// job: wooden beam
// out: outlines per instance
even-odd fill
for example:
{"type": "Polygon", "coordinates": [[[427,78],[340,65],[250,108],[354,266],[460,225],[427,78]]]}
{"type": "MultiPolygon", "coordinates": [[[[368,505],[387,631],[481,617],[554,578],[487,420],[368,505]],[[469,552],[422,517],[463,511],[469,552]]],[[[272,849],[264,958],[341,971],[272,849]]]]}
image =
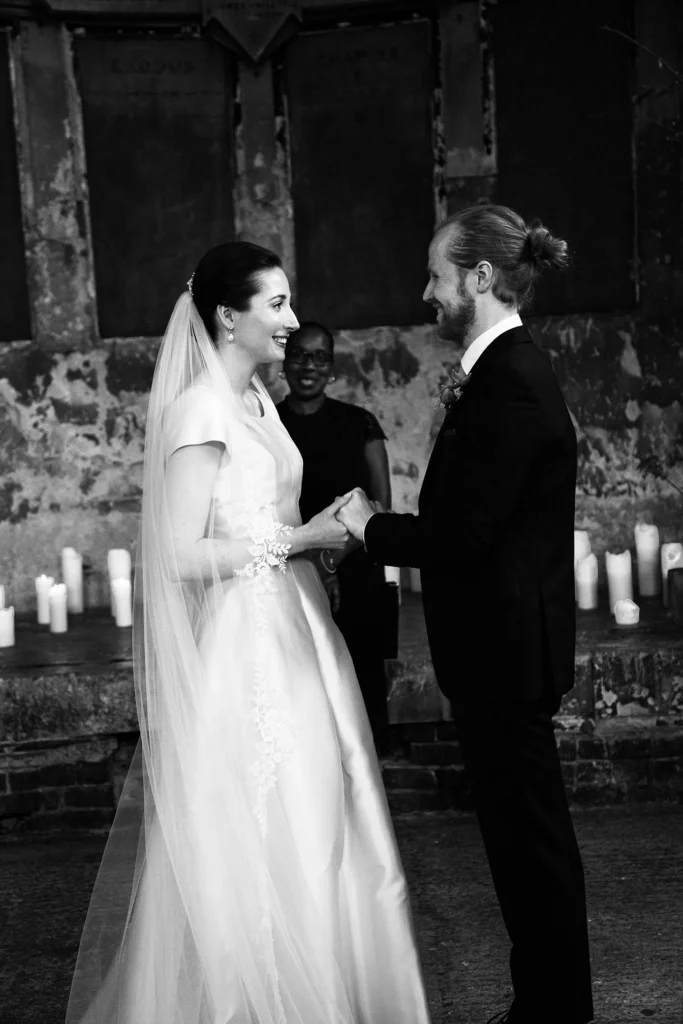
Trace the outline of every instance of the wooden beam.
{"type": "Polygon", "coordinates": [[[94,275],[88,223],[84,169],[74,99],[70,50],[66,31],[62,25],[24,22],[14,45],[13,58],[17,108],[19,161],[30,299],[35,340],[45,348],[55,351],[86,349],[94,344],[97,331],[94,294],[94,275]]]}
{"type": "Polygon", "coordinates": [[[239,98],[241,110],[241,124],[237,133],[237,177],[235,203],[237,237],[263,245],[276,251],[281,257],[293,291],[295,270],[292,207],[289,187],[287,153],[276,137],[277,129],[274,98],[272,64],[268,61],[258,68],[246,62],[239,62],[239,98]]]}

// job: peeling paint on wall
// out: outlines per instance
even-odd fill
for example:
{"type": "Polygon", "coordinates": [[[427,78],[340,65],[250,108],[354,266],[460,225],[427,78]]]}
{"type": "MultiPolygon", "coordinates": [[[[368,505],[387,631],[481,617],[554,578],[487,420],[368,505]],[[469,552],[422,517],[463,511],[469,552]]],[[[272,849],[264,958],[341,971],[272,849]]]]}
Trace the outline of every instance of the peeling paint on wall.
{"type": "MultiPolygon", "coordinates": [[[[95,565],[104,566],[108,546],[135,546],[142,477],[145,414],[158,342],[140,338],[69,355],[47,354],[35,347],[9,346],[0,355],[0,464],[4,469],[0,491],[0,575],[18,608],[33,606],[32,579],[41,571],[57,571],[60,547],[75,543],[95,565]]],[[[683,361],[683,330],[666,330],[628,317],[530,319],[532,334],[551,359],[573,417],[580,444],[576,527],[590,530],[596,552],[633,545],[633,527],[640,518],[658,523],[664,541],[683,538],[683,503],[674,483],[683,489],[683,404],[678,369],[683,361]]],[[[328,391],[333,397],[371,408],[387,433],[395,508],[414,512],[428,457],[444,415],[436,400],[450,368],[459,365],[457,352],[428,326],[338,332],[336,340],[336,382],[328,391]]],[[[271,371],[269,385],[275,401],[284,395],[287,386],[271,371]]]]}
{"type": "Polygon", "coordinates": [[[0,492],[0,575],[18,611],[33,607],[33,577],[44,571],[58,576],[58,556],[62,546],[73,545],[83,552],[104,576],[107,549],[112,546],[134,546],[142,482],[143,438],[149,383],[147,375],[139,374],[137,387],[109,389],[107,368],[115,353],[103,349],[60,355],[21,350],[3,352],[0,367],[0,464],[3,470],[0,492]]]}

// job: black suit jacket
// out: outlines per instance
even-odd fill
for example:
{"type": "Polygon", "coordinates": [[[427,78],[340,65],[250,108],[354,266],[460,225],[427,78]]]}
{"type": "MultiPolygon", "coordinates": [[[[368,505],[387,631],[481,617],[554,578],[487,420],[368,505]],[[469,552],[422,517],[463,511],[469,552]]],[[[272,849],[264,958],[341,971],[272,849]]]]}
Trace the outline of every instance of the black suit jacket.
{"type": "Polygon", "coordinates": [[[380,563],[420,567],[426,624],[436,677],[444,694],[452,701],[558,698],[573,686],[575,634],[573,543],[577,443],[574,428],[548,358],[534,344],[525,328],[517,326],[496,338],[478,359],[461,397],[448,411],[432,452],[420,495],[418,515],[375,514],[366,525],[365,540],[368,553],[380,563]]]}

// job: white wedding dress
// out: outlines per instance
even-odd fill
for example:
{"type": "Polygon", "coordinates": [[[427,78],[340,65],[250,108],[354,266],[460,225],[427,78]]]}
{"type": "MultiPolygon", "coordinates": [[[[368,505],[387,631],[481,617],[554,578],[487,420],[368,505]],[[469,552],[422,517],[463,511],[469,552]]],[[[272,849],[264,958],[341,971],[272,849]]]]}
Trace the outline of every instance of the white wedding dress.
{"type": "MultiPolygon", "coordinates": [[[[406,886],[366,713],[348,650],[330,614],[329,601],[313,565],[304,558],[278,558],[251,576],[248,569],[214,584],[210,614],[198,610],[194,626],[202,674],[192,712],[172,740],[182,754],[168,760],[154,791],[155,810],[146,823],[144,859],[138,861],[123,940],[112,966],[100,970],[95,1001],[85,1015],[84,994],[72,995],[71,1019],[124,1024],[426,1024],[429,1018],[406,886]]],[[[255,378],[254,416],[226,424],[218,397],[208,387],[194,386],[182,394],[164,428],[166,457],[181,446],[215,440],[226,445],[213,494],[212,537],[248,545],[253,570],[259,560],[259,539],[273,534],[274,525],[298,526],[302,461],[266,392],[255,378]]],[[[77,974],[81,981],[88,973],[88,940],[82,948],[77,974]]]]}

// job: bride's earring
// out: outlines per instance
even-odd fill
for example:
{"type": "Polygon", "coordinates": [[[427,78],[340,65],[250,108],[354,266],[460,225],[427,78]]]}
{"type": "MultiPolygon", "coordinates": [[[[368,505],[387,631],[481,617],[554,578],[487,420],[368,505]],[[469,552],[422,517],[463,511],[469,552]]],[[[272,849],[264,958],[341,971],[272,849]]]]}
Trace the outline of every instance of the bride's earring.
{"type": "Polygon", "coordinates": [[[334,376],[330,376],[328,379],[328,384],[333,384],[336,380],[337,378],[334,376]]]}
{"type": "Polygon", "coordinates": [[[224,311],[221,311],[221,317],[225,317],[224,321],[223,321],[228,330],[227,336],[227,343],[234,343],[234,324],[232,320],[232,311],[228,308],[224,308],[224,311]]]}
{"type": "Polygon", "coordinates": [[[286,375],[284,371],[279,371],[278,374],[277,374],[280,379],[286,379],[286,375]]]}

